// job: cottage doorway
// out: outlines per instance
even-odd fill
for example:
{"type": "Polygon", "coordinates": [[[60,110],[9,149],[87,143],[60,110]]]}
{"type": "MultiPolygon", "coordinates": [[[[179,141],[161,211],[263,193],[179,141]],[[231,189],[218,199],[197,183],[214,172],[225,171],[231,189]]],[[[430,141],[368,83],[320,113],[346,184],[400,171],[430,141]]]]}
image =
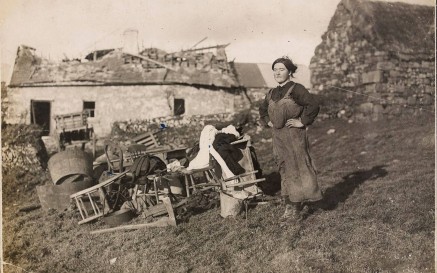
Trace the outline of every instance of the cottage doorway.
{"type": "Polygon", "coordinates": [[[43,136],[48,136],[50,133],[50,128],[51,106],[51,102],[49,101],[38,101],[32,100],[31,103],[31,124],[35,124],[40,125],[43,129],[43,136]]]}

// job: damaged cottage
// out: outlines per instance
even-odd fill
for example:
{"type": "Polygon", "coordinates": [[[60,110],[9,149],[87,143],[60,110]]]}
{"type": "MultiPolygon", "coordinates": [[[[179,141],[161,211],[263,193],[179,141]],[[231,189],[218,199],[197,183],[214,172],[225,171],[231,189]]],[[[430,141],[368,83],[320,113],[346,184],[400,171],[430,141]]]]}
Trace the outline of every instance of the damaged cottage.
{"type": "MultiPolygon", "coordinates": [[[[241,88],[231,65],[228,61],[225,50],[227,44],[168,53],[156,48],[149,48],[139,51],[137,46],[126,43],[122,49],[97,50],[87,55],[84,61],[74,60],[66,60],[57,63],[41,58],[35,54],[35,49],[25,46],[19,46],[8,93],[9,108],[5,118],[6,123],[35,123],[44,127],[46,135],[52,135],[56,131],[55,116],[78,112],[86,112],[89,116],[87,120],[97,136],[106,136],[110,134],[111,126],[115,121],[148,119],[167,116],[192,115],[204,115],[222,113],[233,113],[240,107],[245,107],[248,101],[241,88]]],[[[125,32],[125,37],[133,36],[136,41],[137,31],[132,30],[125,32]]]]}

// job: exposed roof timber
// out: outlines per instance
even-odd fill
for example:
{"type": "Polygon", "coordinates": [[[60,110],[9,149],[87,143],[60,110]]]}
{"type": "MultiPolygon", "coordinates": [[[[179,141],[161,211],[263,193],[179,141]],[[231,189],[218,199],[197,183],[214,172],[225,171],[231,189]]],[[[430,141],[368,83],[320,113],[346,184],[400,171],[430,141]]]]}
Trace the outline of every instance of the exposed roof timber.
{"type": "Polygon", "coordinates": [[[195,47],[207,39],[209,37],[204,37],[203,39],[198,42],[189,49],[191,49],[195,48],[195,47]]]}
{"type": "Polygon", "coordinates": [[[225,48],[231,44],[229,43],[227,44],[218,45],[214,46],[211,46],[199,48],[190,49],[186,50],[182,50],[177,52],[169,53],[170,54],[178,53],[181,52],[185,53],[186,52],[191,52],[203,50],[218,48],[225,48]]]}
{"type": "Polygon", "coordinates": [[[167,65],[155,60],[153,60],[144,56],[137,54],[136,54],[125,52],[122,53],[126,54],[143,59],[144,60],[154,63],[167,69],[172,71],[176,71],[176,70],[167,65]]]}

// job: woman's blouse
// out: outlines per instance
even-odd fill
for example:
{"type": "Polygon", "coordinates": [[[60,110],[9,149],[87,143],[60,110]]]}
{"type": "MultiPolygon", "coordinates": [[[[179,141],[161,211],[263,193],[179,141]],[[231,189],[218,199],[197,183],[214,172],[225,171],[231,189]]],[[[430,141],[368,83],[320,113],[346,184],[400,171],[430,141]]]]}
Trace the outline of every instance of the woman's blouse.
{"type": "MultiPolygon", "coordinates": [[[[303,107],[303,111],[301,115],[301,120],[302,124],[306,126],[312,124],[318,114],[320,109],[319,104],[315,98],[303,85],[296,83],[296,84],[289,96],[299,105],[303,107]]],[[[283,86],[279,86],[269,91],[271,94],[271,99],[276,102],[282,99],[285,95],[294,82],[291,81],[283,86]]],[[[269,103],[267,94],[264,99],[259,108],[260,119],[260,123],[265,127],[270,120],[268,116],[268,107],[269,103]]]]}

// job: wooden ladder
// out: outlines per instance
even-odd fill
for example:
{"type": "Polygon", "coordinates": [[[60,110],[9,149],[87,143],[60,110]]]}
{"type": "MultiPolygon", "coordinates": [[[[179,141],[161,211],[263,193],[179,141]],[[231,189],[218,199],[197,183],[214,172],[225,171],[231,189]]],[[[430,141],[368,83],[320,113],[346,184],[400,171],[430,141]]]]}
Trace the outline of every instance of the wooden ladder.
{"type": "Polygon", "coordinates": [[[86,223],[103,216],[107,214],[112,211],[107,199],[107,191],[105,188],[120,179],[127,175],[128,171],[124,171],[124,172],[117,174],[101,183],[86,189],[70,195],[70,199],[73,199],[81,216],[82,220],[77,223],[79,224],[86,223]],[[98,199],[99,201],[95,200],[98,199]]]}

